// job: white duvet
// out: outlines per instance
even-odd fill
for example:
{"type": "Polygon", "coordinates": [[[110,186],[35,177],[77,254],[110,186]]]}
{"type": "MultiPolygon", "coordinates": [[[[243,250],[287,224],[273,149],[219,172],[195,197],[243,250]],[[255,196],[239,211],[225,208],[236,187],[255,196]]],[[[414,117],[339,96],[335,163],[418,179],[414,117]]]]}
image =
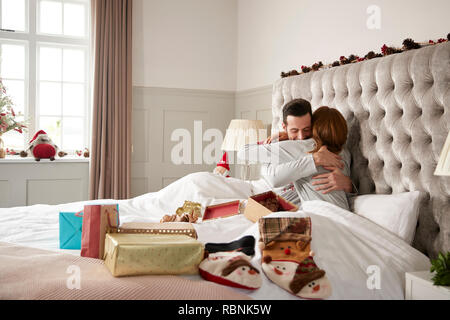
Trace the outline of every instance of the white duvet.
{"type": "MultiPolygon", "coordinates": [[[[404,299],[405,272],[427,270],[431,267],[428,258],[395,235],[366,219],[328,203],[321,201],[310,201],[302,204],[302,208],[297,212],[277,212],[270,216],[310,216],[312,223],[312,249],[316,254],[314,258],[317,265],[325,271],[332,285],[332,294],[330,299],[404,299]]],[[[85,204],[104,203],[119,203],[120,222],[158,222],[164,214],[171,214],[187,200],[199,202],[204,206],[236,200],[244,201],[251,195],[266,191],[270,188],[261,181],[250,183],[232,178],[225,178],[209,173],[203,172],[189,175],[179,180],[158,192],[146,194],[132,199],[119,201],[109,200],[90,201],[56,205],[38,205],[5,209],[0,209],[0,241],[13,243],[42,249],[59,250],[59,211],[72,212],[81,210],[85,204]]],[[[259,237],[258,226],[241,215],[201,222],[194,224],[201,242],[228,242],[246,235],[253,235],[258,242],[259,237]]],[[[261,288],[251,292],[241,289],[236,289],[256,299],[299,299],[274,284],[262,274],[263,282],[261,288]]],[[[253,265],[261,271],[260,252],[256,248],[256,254],[252,260],[253,265]]],[[[203,281],[199,276],[188,276],[188,278],[203,281]]],[[[60,250],[78,255],[79,251],[60,250]]]]}

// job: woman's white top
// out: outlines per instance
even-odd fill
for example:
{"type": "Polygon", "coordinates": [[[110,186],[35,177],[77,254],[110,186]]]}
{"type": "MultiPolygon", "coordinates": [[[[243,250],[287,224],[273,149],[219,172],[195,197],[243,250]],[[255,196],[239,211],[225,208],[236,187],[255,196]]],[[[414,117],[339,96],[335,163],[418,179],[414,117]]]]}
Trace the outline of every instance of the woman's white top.
{"type": "MultiPolygon", "coordinates": [[[[247,161],[250,163],[257,163],[261,164],[261,176],[274,188],[282,187],[287,185],[293,183],[299,197],[300,201],[315,200],[323,200],[334,204],[344,209],[349,210],[349,205],[345,191],[333,191],[327,194],[323,194],[322,191],[316,191],[317,186],[312,185],[313,177],[319,174],[330,172],[321,167],[316,167],[313,157],[309,152],[315,148],[315,142],[312,138],[305,140],[288,140],[276,143],[266,144],[256,144],[246,145],[243,150],[239,151],[237,155],[238,159],[247,161]]],[[[340,154],[344,163],[344,167],[342,171],[346,177],[350,175],[351,154],[345,149],[340,154]]]]}

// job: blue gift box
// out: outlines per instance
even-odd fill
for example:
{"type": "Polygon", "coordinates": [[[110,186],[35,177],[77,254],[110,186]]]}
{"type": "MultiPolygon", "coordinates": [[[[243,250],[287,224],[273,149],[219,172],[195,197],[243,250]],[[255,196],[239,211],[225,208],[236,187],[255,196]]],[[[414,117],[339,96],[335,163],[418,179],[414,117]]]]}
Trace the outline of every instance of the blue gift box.
{"type": "Polygon", "coordinates": [[[59,217],[59,237],[60,249],[81,250],[82,224],[83,219],[82,216],[82,212],[74,213],[76,212],[60,212],[59,217]]]}

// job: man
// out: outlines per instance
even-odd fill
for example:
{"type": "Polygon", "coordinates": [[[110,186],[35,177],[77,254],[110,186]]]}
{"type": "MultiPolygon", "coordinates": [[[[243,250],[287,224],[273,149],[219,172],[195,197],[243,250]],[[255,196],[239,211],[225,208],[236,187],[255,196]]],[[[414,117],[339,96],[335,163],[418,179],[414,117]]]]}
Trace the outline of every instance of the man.
{"type": "MultiPolygon", "coordinates": [[[[267,144],[287,140],[305,140],[312,137],[312,113],[311,104],[307,101],[303,99],[294,99],[286,104],[283,108],[283,121],[282,126],[284,130],[269,137],[264,143],[267,144]]],[[[352,180],[340,170],[343,166],[341,157],[327,150],[326,145],[317,152],[312,154],[312,158],[306,159],[311,167],[311,160],[313,160],[316,167],[321,166],[330,172],[322,174],[312,177],[315,181],[312,184],[317,186],[316,191],[321,191],[324,195],[335,190],[341,190],[351,194],[353,189],[352,180]]]]}

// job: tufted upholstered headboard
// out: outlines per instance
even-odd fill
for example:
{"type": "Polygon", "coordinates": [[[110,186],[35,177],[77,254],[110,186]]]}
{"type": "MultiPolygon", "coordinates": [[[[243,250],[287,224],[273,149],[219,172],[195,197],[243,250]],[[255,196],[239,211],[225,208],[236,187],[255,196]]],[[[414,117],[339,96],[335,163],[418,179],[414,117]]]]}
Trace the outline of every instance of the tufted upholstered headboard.
{"type": "Polygon", "coordinates": [[[434,259],[439,251],[450,251],[450,177],[434,176],[434,171],[442,148],[450,128],[450,42],[444,43],[362,62],[280,79],[274,84],[272,98],[273,123],[272,132],[281,130],[282,114],[282,107],[292,99],[301,98],[310,101],[314,110],[323,105],[336,108],[345,116],[349,126],[349,135],[347,146],[352,155],[351,177],[361,194],[373,193],[386,194],[418,190],[427,193],[421,207],[413,246],[434,259]]]}

